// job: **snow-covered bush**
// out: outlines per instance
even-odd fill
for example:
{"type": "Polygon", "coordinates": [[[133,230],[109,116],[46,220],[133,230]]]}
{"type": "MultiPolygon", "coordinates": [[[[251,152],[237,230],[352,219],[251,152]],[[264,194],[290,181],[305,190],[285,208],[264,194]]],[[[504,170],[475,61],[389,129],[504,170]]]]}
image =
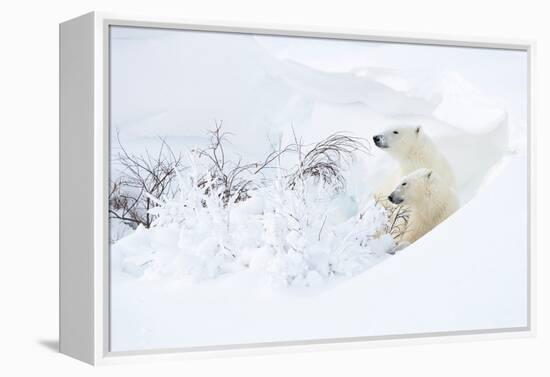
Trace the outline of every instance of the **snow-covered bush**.
{"type": "Polygon", "coordinates": [[[159,149],[157,153],[153,154],[146,150],[142,153],[131,153],[125,148],[117,134],[118,152],[113,157],[113,168],[109,194],[109,216],[111,220],[111,239],[118,240],[120,234],[126,233],[128,229],[135,229],[141,225],[149,229],[155,218],[150,210],[159,204],[157,199],[163,200],[168,197],[173,197],[177,189],[173,184],[177,171],[181,166],[181,155],[175,154],[164,139],[159,139],[159,149]]]}
{"type": "MultiPolygon", "coordinates": [[[[303,146],[296,137],[294,143],[273,150],[263,162],[243,164],[231,160],[223,145],[227,137],[218,125],[212,133],[211,145],[203,149],[195,149],[184,154],[184,168],[177,172],[177,195],[170,199],[151,198],[156,204],[149,212],[155,219],[148,231],[150,242],[145,248],[146,259],[127,248],[121,260],[124,269],[153,278],[162,277],[191,278],[197,280],[211,279],[234,271],[249,270],[266,274],[276,286],[315,286],[333,278],[356,275],[384,259],[394,246],[393,238],[388,229],[388,215],[385,209],[370,196],[362,197],[347,189],[346,181],[354,177],[346,171],[359,153],[368,151],[362,139],[336,134],[311,146],[303,146]],[[139,266],[124,266],[138,261],[139,266]],[[286,166],[281,165],[282,157],[286,158],[286,166]]],[[[118,242],[124,246],[124,239],[118,242]]]]}
{"type": "Polygon", "coordinates": [[[312,179],[308,179],[298,184],[305,186],[295,190],[284,189],[280,183],[261,191],[265,202],[263,214],[259,220],[262,226],[262,245],[266,249],[261,268],[270,272],[276,283],[284,285],[312,286],[332,277],[351,276],[363,271],[385,257],[387,252],[393,245],[393,238],[380,234],[387,221],[385,211],[372,200],[359,204],[345,192],[335,192],[334,187],[312,179]]]}

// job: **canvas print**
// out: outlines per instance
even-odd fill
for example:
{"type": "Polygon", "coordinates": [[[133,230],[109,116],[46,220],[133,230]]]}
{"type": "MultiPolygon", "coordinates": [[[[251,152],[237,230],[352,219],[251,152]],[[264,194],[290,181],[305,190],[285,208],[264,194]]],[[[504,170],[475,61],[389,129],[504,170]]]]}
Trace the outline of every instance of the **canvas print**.
{"type": "Polygon", "coordinates": [[[528,59],[526,51],[168,29],[112,26],[109,33],[110,149],[109,227],[110,231],[110,351],[140,351],[354,340],[372,337],[510,330],[528,327],[528,59]]]}

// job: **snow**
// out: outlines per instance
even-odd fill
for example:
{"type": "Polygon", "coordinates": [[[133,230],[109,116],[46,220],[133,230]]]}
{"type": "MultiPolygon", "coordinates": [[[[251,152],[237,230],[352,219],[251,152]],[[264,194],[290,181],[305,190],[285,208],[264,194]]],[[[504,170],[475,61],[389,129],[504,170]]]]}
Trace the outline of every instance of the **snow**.
{"type": "MultiPolygon", "coordinates": [[[[503,328],[527,325],[527,210],[525,138],[526,134],[526,56],[522,52],[312,39],[116,27],[112,29],[112,128],[132,153],[156,148],[155,137],[163,136],[173,149],[184,152],[186,167],[178,175],[179,194],[174,198],[160,198],[155,227],[132,230],[114,223],[111,251],[111,351],[121,351],[175,348],[503,328]],[[422,125],[449,160],[455,172],[462,209],[404,251],[389,255],[396,244],[387,232],[387,213],[371,195],[395,165],[383,151],[372,148],[369,154],[356,154],[341,167],[345,185],[341,189],[303,178],[295,189],[289,189],[285,178],[296,165],[295,157],[283,160],[271,173],[251,178],[256,187],[247,200],[223,202],[213,189],[208,195],[194,184],[209,168],[193,151],[208,144],[206,133],[217,119],[232,136],[226,152],[231,160],[260,161],[277,143],[288,144],[297,134],[306,146],[342,130],[367,140],[389,125],[422,125]]],[[[113,160],[112,177],[121,174],[113,160]]]]}
{"type": "Polygon", "coordinates": [[[196,183],[210,174],[208,161],[189,152],[188,168],[179,173],[180,191],[177,197],[169,200],[149,212],[158,216],[152,229],[139,228],[136,233],[117,241],[112,248],[113,255],[123,256],[112,268],[155,279],[178,278],[200,281],[247,269],[261,271],[268,274],[274,285],[308,286],[317,285],[336,276],[353,276],[384,260],[396,244],[386,230],[388,216],[385,209],[369,196],[359,203],[356,195],[313,178],[298,180],[294,188],[289,188],[288,179],[289,172],[281,168],[277,168],[277,176],[270,178],[252,176],[246,178],[258,186],[248,192],[248,200],[237,201],[234,194],[227,204],[213,179],[200,188],[196,183]],[[138,243],[131,242],[134,237],[138,243]]]}
{"type": "MultiPolygon", "coordinates": [[[[517,178],[526,176],[525,155],[510,160],[502,173],[458,212],[426,236],[408,248],[353,279],[347,279],[315,291],[290,288],[274,288],[261,272],[244,271],[196,284],[175,280],[134,279],[118,273],[112,289],[112,348],[116,350],[156,349],[336,338],[522,327],[527,325],[527,263],[525,245],[527,237],[526,186],[517,178]],[[481,214],[493,224],[482,228],[473,220],[481,214]]],[[[137,246],[144,239],[135,239],[137,246]]]]}

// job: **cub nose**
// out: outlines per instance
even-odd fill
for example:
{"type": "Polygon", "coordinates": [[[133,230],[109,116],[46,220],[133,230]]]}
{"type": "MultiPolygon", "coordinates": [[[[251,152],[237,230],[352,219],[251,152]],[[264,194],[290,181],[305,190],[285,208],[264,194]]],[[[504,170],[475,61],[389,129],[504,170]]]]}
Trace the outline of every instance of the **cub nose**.
{"type": "Polygon", "coordinates": [[[394,194],[392,194],[388,196],[388,200],[393,203],[394,202],[393,195],[394,194]]]}
{"type": "Polygon", "coordinates": [[[381,136],[379,135],[375,135],[377,136],[373,136],[373,139],[375,143],[379,142],[381,138],[381,136]]]}

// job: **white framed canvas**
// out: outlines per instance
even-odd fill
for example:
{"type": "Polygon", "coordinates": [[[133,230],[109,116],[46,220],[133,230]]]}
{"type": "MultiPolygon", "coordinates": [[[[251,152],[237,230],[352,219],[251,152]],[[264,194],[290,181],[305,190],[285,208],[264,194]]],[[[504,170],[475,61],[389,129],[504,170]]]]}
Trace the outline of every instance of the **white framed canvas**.
{"type": "Polygon", "coordinates": [[[93,364],[135,360],[370,345],[426,339],[466,339],[532,334],[533,192],[532,56],[534,43],[348,31],[232,24],[192,24],[180,21],[91,13],[60,25],[60,352],[93,364]]]}

